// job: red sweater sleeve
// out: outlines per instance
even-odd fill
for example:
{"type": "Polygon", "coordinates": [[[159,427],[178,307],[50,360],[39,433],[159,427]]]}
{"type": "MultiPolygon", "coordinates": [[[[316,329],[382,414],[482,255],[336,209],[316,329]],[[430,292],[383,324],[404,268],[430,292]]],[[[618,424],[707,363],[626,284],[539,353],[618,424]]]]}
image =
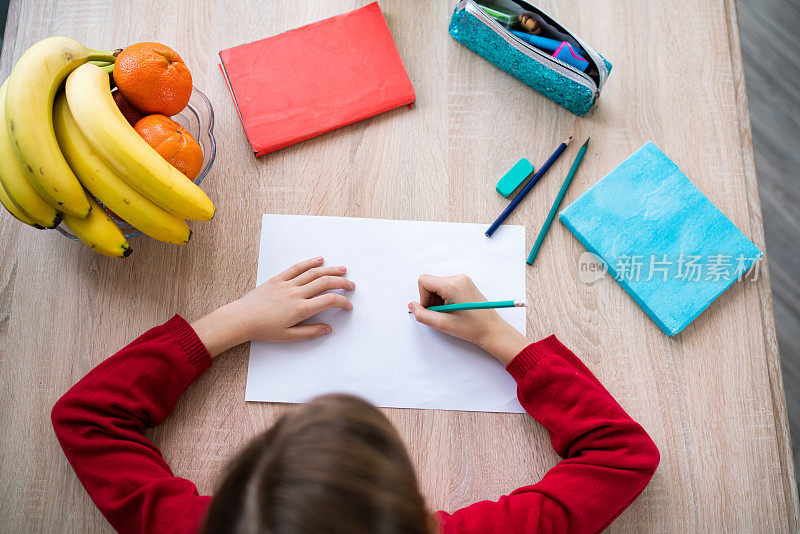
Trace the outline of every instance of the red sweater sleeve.
{"type": "Polygon", "coordinates": [[[479,502],[450,514],[438,511],[437,516],[442,530],[445,534],[546,532],[591,533],[602,531],[640,494],[653,475],[659,462],[659,453],[654,443],[640,425],[633,421],[578,358],[554,337],[550,336],[523,349],[506,368],[518,382],[518,397],[525,410],[549,431],[553,448],[564,459],[549,471],[539,483],[520,488],[496,501],[479,502]]]}
{"type": "Polygon", "coordinates": [[[158,424],[171,413],[181,393],[211,365],[211,357],[189,324],[178,315],[168,322],[152,329],[95,368],[63,396],[52,409],[52,421],[58,439],[69,461],[92,500],[116,530],[123,533],[164,532],[196,532],[211,497],[201,497],[191,481],[174,476],[158,449],[144,437],[144,429],[158,424]]]}

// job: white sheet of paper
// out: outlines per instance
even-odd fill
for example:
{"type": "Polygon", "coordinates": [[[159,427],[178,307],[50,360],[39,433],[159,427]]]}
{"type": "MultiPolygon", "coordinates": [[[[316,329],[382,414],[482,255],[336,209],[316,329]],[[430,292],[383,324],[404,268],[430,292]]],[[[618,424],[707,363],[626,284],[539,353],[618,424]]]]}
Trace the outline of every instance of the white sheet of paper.
{"type": "MultiPolygon", "coordinates": [[[[311,257],[324,256],[326,265],[345,265],[348,277],[356,283],[356,290],[347,293],[353,304],[353,310],[328,310],[307,322],[327,322],[334,332],[316,339],[285,344],[251,343],[245,400],[299,403],[325,393],[343,392],[361,396],[378,406],[389,407],[519,413],[524,411],[516,399],[516,383],[499,362],[473,345],[416,322],[408,312],[407,304],[419,298],[417,280],[422,272],[437,275],[468,274],[489,300],[521,300],[525,298],[525,228],[506,225],[490,239],[484,236],[487,224],[430,222],[267,214],[263,215],[257,278],[258,285],[294,264],[311,257]]],[[[525,307],[498,310],[519,332],[526,333],[525,307]]]]}

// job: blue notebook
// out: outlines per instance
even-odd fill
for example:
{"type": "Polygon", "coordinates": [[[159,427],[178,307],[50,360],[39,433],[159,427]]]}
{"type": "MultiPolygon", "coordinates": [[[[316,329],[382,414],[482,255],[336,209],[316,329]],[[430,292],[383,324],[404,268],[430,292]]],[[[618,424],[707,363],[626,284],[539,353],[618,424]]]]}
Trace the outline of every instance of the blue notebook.
{"type": "Polygon", "coordinates": [[[763,254],[680,170],[654,143],[648,142],[560,213],[560,220],[588,250],[600,258],[609,272],[663,331],[670,336],[679,333],[735,281],[744,275],[763,254]]]}

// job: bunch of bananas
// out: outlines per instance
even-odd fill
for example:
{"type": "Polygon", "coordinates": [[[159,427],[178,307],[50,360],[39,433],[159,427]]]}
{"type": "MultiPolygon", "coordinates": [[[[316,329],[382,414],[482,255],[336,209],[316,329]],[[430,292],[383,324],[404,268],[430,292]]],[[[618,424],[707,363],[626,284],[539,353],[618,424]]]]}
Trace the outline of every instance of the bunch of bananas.
{"type": "Polygon", "coordinates": [[[167,243],[186,244],[192,233],[184,219],[207,221],[214,216],[214,205],[200,188],[164,159],[137,133],[120,112],[112,96],[108,70],[115,60],[115,52],[89,49],[76,41],[65,37],[51,37],[37,43],[25,52],[0,88],[0,202],[17,220],[37,228],[54,228],[62,222],[85,244],[101,254],[113,257],[126,257],[133,251],[119,228],[94,198],[146,235],[167,243]]]}

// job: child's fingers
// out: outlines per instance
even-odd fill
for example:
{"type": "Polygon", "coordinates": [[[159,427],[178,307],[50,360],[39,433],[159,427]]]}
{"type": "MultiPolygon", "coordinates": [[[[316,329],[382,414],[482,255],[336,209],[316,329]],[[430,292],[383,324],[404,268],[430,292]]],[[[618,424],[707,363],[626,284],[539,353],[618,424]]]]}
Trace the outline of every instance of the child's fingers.
{"type": "Polygon", "coordinates": [[[317,323],[319,324],[302,325],[291,327],[287,329],[288,335],[287,341],[293,341],[316,338],[328,334],[332,331],[331,327],[327,324],[323,323],[317,323]]]}
{"type": "Polygon", "coordinates": [[[307,300],[306,316],[312,316],[330,308],[352,309],[352,304],[348,298],[338,293],[325,293],[307,300]]]}
{"type": "Polygon", "coordinates": [[[274,279],[283,281],[287,281],[292,279],[314,267],[321,265],[323,261],[323,257],[315,257],[317,258],[308,259],[293,266],[281,273],[275,276],[274,279]]]}
{"type": "Polygon", "coordinates": [[[418,280],[419,287],[428,291],[435,292],[439,291],[444,289],[446,283],[445,278],[431,275],[429,274],[421,274],[418,280]]]}
{"type": "Polygon", "coordinates": [[[418,282],[420,297],[420,302],[423,307],[444,303],[445,296],[443,293],[446,289],[446,283],[443,278],[426,274],[419,276],[418,282]]]}
{"type": "Polygon", "coordinates": [[[442,331],[446,331],[449,322],[452,318],[446,313],[432,311],[427,309],[417,302],[409,303],[409,309],[412,313],[417,321],[421,323],[442,331]]]}
{"type": "Polygon", "coordinates": [[[311,298],[329,290],[340,289],[352,290],[355,289],[355,284],[350,280],[340,276],[323,276],[301,287],[302,294],[307,298],[311,298]]]}
{"type": "Polygon", "coordinates": [[[302,286],[324,276],[343,276],[346,272],[346,268],[341,266],[320,266],[308,270],[302,273],[291,281],[298,286],[302,286]]]}

